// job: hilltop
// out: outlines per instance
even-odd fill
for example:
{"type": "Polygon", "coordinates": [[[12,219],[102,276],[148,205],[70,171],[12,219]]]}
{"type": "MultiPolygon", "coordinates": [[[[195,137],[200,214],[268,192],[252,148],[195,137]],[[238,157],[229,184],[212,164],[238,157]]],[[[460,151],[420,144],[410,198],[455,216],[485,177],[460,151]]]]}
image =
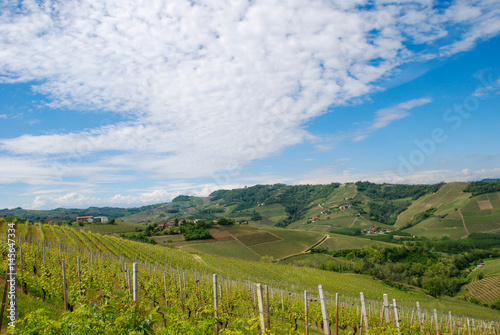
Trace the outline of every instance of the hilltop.
{"type": "Polygon", "coordinates": [[[429,185],[378,184],[367,182],[360,182],[345,184],[333,183],[325,185],[297,185],[293,186],[281,184],[261,185],[230,190],[218,190],[205,197],[181,195],[175,198],[171,202],[132,208],[93,207],[86,209],[25,210],[21,208],[0,210],[0,216],[10,216],[32,220],[54,221],[75,220],[77,216],[100,215],[131,223],[155,223],[176,220],[194,220],[198,219],[213,220],[224,217],[240,222],[255,224],[263,226],[272,226],[311,231],[358,235],[362,233],[378,234],[397,231],[402,234],[436,238],[447,237],[453,239],[459,239],[476,232],[500,234],[500,180],[465,183],[456,182],[429,185]]]}

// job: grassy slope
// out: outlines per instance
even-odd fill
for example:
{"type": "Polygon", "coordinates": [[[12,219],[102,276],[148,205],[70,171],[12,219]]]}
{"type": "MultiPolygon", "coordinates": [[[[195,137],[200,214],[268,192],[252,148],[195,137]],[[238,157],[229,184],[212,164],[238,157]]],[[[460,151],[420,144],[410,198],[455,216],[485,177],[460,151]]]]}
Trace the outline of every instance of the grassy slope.
{"type": "Polygon", "coordinates": [[[465,237],[469,234],[474,232],[493,233],[500,234],[500,193],[495,193],[485,194],[469,198],[470,194],[461,192],[462,187],[465,183],[451,183],[442,187],[437,193],[424,196],[412,204],[409,209],[400,215],[397,224],[400,226],[406,224],[416,214],[424,211],[432,207],[437,209],[433,216],[403,231],[415,235],[430,238],[437,238],[448,237],[453,239],[457,239],[465,237]],[[487,209],[481,209],[480,204],[492,207],[487,209]]]}
{"type": "Polygon", "coordinates": [[[336,234],[329,234],[329,238],[319,245],[319,247],[324,247],[330,250],[353,249],[359,249],[369,245],[373,245],[391,247],[396,247],[400,245],[395,244],[371,240],[363,238],[349,236],[336,234]]]}
{"type": "Polygon", "coordinates": [[[460,209],[463,215],[467,228],[470,233],[476,232],[499,233],[500,231],[500,193],[495,193],[485,194],[470,198],[469,202],[460,209]],[[485,209],[481,210],[478,204],[478,201],[489,201],[493,209],[485,209]]]}
{"type": "Polygon", "coordinates": [[[208,240],[196,241],[186,241],[172,244],[188,251],[199,252],[207,254],[238,258],[254,260],[258,260],[263,256],[271,256],[277,259],[301,252],[313,245],[325,235],[319,232],[300,232],[295,230],[249,225],[235,225],[217,228],[212,234],[216,238],[208,240]]]}
{"type": "Polygon", "coordinates": [[[400,214],[394,227],[399,228],[403,227],[410,222],[417,213],[423,212],[431,208],[437,208],[436,215],[442,215],[450,213],[455,209],[466,203],[467,199],[470,195],[469,193],[463,193],[462,190],[466,187],[467,183],[460,183],[456,182],[446,184],[439,189],[435,194],[428,194],[416,200],[412,204],[407,210],[400,214]]]}
{"type": "Polygon", "coordinates": [[[469,276],[469,278],[475,279],[481,272],[485,277],[496,276],[500,276],[500,259],[495,259],[493,260],[487,260],[484,262],[484,266],[477,270],[472,272],[469,276]]]}

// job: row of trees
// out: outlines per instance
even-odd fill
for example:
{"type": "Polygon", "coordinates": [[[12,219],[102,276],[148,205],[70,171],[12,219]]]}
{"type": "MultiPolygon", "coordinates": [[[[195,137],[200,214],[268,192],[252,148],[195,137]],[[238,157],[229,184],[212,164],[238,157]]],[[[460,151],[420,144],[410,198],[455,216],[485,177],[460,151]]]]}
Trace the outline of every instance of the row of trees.
{"type": "Polygon", "coordinates": [[[497,181],[483,181],[471,182],[464,190],[464,192],[470,192],[474,196],[482,194],[496,192],[500,192],[500,180],[495,180],[497,181]]]}
{"type": "Polygon", "coordinates": [[[402,199],[407,198],[411,198],[412,200],[416,200],[425,194],[437,192],[444,184],[444,182],[432,185],[417,185],[395,184],[377,184],[366,181],[364,182],[360,181],[356,183],[359,192],[362,192],[370,198],[378,201],[402,199]]]}

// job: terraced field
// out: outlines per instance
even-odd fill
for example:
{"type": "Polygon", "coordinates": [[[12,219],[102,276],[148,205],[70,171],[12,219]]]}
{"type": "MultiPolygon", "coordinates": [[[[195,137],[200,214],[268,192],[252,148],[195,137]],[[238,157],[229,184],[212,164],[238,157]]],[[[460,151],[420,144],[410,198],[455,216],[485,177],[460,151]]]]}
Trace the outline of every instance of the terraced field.
{"type": "Polygon", "coordinates": [[[479,300],[483,304],[492,304],[500,299],[500,276],[492,276],[471,283],[465,286],[464,289],[466,293],[466,298],[475,298],[479,300]]]}

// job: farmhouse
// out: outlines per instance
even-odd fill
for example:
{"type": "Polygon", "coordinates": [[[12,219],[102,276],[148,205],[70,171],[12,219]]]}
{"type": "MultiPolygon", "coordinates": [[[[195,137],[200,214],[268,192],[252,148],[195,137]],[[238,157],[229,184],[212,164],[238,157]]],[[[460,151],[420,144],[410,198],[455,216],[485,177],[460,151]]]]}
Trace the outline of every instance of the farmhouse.
{"type": "Polygon", "coordinates": [[[93,218],[93,222],[102,223],[107,223],[109,222],[108,218],[103,216],[98,216],[100,217],[95,217],[93,218]]]}
{"type": "Polygon", "coordinates": [[[90,223],[94,222],[93,220],[93,216],[80,216],[82,217],[77,217],[76,221],[77,223],[79,222],[86,223],[90,223]]]}

